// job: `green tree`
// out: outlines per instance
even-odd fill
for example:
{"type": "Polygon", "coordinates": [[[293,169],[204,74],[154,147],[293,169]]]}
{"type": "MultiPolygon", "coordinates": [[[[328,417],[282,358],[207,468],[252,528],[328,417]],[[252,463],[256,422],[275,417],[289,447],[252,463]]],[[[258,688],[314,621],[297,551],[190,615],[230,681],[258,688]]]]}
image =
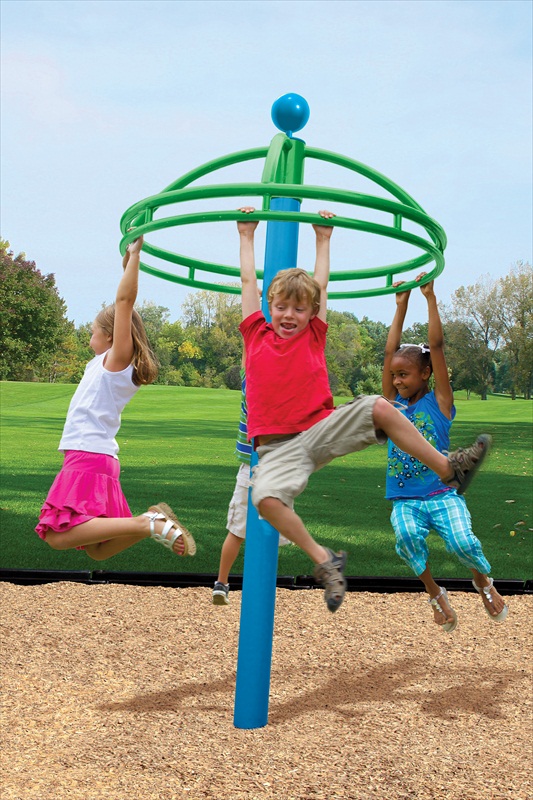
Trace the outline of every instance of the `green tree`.
{"type": "Polygon", "coordinates": [[[187,364],[189,368],[184,374],[190,381],[195,374],[198,382],[194,385],[213,387],[225,385],[225,376],[229,369],[240,365],[242,349],[242,339],[238,329],[241,319],[241,304],[238,296],[221,292],[217,293],[202,290],[187,296],[182,306],[184,326],[184,334],[189,345],[186,350],[181,348],[181,359],[177,367],[183,372],[182,368],[187,364]]]}
{"type": "Polygon", "coordinates": [[[504,344],[503,350],[507,358],[511,383],[511,394],[514,400],[518,391],[528,400],[531,396],[533,377],[533,269],[530,264],[519,261],[511,269],[510,274],[498,281],[498,300],[496,311],[498,332],[504,344]]]}
{"type": "Polygon", "coordinates": [[[217,295],[213,292],[205,290],[199,290],[186,296],[181,308],[182,316],[185,328],[195,328],[199,330],[208,330],[216,323],[217,301],[217,295]]]}
{"type": "Polygon", "coordinates": [[[169,308],[157,305],[152,301],[144,301],[140,304],[136,304],[135,307],[142,319],[145,327],[148,339],[159,364],[159,372],[156,382],[165,384],[169,382],[169,370],[171,363],[173,349],[169,344],[167,338],[163,332],[168,324],[169,314],[169,308]]]}
{"type": "Polygon", "coordinates": [[[389,326],[384,323],[372,321],[368,317],[364,316],[359,323],[360,327],[365,330],[371,342],[372,350],[372,360],[375,365],[381,366],[383,362],[386,341],[388,334],[389,326]]]}
{"type": "Polygon", "coordinates": [[[382,366],[377,364],[366,364],[360,371],[360,377],[355,385],[353,393],[354,395],[363,394],[382,394],[382,366]]]}
{"type": "Polygon", "coordinates": [[[156,339],[153,344],[154,349],[160,365],[157,383],[172,385],[184,385],[178,368],[179,362],[179,348],[184,340],[184,335],[183,326],[179,320],[174,322],[164,322],[156,339]]]}
{"type": "Polygon", "coordinates": [[[45,370],[41,372],[39,369],[35,370],[35,376],[38,380],[56,383],[71,383],[78,382],[80,378],[78,374],[78,343],[75,329],[73,323],[69,323],[68,327],[68,331],[60,345],[56,351],[54,358],[45,365],[45,370]]]}
{"type": "Polygon", "coordinates": [[[7,241],[0,238],[0,378],[8,380],[25,380],[47,375],[47,380],[53,380],[55,372],[53,366],[56,355],[65,340],[72,331],[72,327],[66,318],[66,305],[58,293],[53,274],[43,275],[36,267],[35,262],[27,261],[24,252],[15,257],[7,241]]]}
{"type": "Polygon", "coordinates": [[[235,390],[241,390],[241,385],[240,366],[234,365],[228,370],[224,376],[224,383],[228,389],[235,390]]]}
{"type": "Polygon", "coordinates": [[[500,336],[499,332],[498,307],[499,298],[497,284],[488,276],[484,276],[474,285],[457,289],[452,297],[451,308],[438,304],[444,322],[458,321],[464,325],[464,332],[468,332],[467,342],[470,349],[470,370],[476,377],[476,390],[483,400],[487,400],[487,394],[493,383],[494,354],[498,346],[500,336]]]}
{"type": "Polygon", "coordinates": [[[354,394],[356,385],[361,376],[365,364],[372,360],[372,348],[371,341],[366,332],[359,324],[356,317],[350,312],[343,312],[327,310],[328,333],[326,347],[326,357],[331,389],[334,394],[347,395],[354,394]]]}
{"type": "Polygon", "coordinates": [[[76,372],[73,376],[74,381],[77,382],[82,378],[85,367],[88,362],[95,355],[90,346],[90,341],[92,333],[92,323],[89,322],[79,326],[76,330],[76,361],[77,367],[76,372]]]}
{"type": "Polygon", "coordinates": [[[468,398],[472,391],[483,396],[489,380],[492,386],[494,378],[494,363],[493,354],[486,346],[471,330],[464,322],[455,320],[444,323],[444,335],[446,346],[446,358],[451,380],[454,390],[466,390],[468,398]]]}
{"type": "Polygon", "coordinates": [[[402,342],[417,344],[427,344],[428,340],[428,323],[419,323],[415,322],[409,327],[404,330],[402,338],[402,342]]]}
{"type": "Polygon", "coordinates": [[[165,307],[157,305],[152,301],[144,301],[140,304],[136,304],[135,308],[142,318],[146,331],[149,340],[152,345],[156,342],[162,330],[164,325],[169,319],[169,309],[165,307]]]}
{"type": "Polygon", "coordinates": [[[511,370],[508,356],[504,350],[499,350],[495,353],[494,364],[494,390],[496,393],[513,394],[513,381],[511,375],[511,370]]]}

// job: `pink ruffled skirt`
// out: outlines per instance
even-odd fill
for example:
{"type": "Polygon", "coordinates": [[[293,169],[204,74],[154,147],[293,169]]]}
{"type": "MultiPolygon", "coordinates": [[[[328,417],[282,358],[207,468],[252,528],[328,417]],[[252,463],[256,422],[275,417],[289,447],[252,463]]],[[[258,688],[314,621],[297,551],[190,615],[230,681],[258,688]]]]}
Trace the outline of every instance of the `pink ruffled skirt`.
{"type": "Polygon", "coordinates": [[[41,510],[38,524],[35,529],[41,539],[46,539],[46,531],[64,532],[96,517],[121,518],[133,516],[120,486],[120,465],[118,460],[109,455],[77,451],[66,451],[63,466],[53,483],[41,510]]]}

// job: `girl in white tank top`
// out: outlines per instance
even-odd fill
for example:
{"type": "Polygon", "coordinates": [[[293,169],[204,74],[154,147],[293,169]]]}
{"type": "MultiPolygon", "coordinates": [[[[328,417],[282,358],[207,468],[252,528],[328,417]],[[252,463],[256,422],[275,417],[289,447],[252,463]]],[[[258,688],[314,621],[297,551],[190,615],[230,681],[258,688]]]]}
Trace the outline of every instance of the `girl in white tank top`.
{"type": "Polygon", "coordinates": [[[122,410],[140,387],[153,382],[157,376],[157,363],[151,350],[141,318],[134,308],[137,292],[140,257],[143,241],[141,236],[129,245],[123,261],[124,272],[118,287],[115,303],[103,309],[93,322],[90,346],[96,355],[89,363],[70,404],[59,448],[65,455],[63,466],[53,483],[42,509],[36,533],[54,549],[63,550],[74,548],[83,549],[94,560],[104,560],[147,538],[152,538],[178,555],[194,555],[196,547],[193,537],[179,521],[170,507],[164,503],[154,504],[146,513],[133,517],[121,488],[119,478],[118,446],[115,437],[120,425],[122,410]]]}

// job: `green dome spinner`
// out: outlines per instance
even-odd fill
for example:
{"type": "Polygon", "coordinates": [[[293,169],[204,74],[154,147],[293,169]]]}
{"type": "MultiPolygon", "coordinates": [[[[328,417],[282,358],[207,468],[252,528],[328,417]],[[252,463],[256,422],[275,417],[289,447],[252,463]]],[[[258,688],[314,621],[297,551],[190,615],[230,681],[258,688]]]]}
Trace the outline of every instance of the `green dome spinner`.
{"type": "MultiPolygon", "coordinates": [[[[142,251],[177,268],[175,273],[140,262],[142,270],[157,277],[191,287],[240,294],[240,287],[228,285],[224,280],[240,283],[239,267],[214,263],[164,249],[147,241],[147,236],[152,232],[167,228],[193,224],[232,221],[243,218],[238,210],[217,210],[178,214],[180,203],[206,199],[237,198],[256,196],[261,198],[262,207],[246,218],[268,221],[282,221],[311,224],[316,222],[316,213],[271,210],[271,198],[296,198],[320,201],[324,205],[328,203],[341,203],[353,208],[353,216],[335,216],[329,223],[335,227],[346,228],[396,240],[412,246],[416,252],[412,259],[383,266],[331,271],[328,298],[333,299],[376,296],[397,292],[393,285],[407,271],[424,269],[428,272],[421,283],[430,282],[444,270],[445,232],[406,191],[380,173],[361,163],[336,153],[307,146],[305,142],[284,133],[277,133],[269,146],[241,151],[218,158],[190,171],[159,193],[133,204],[122,216],[120,248],[122,255],[131,241],[142,234],[145,238],[142,251]],[[307,158],[334,164],[361,175],[388,192],[394,199],[329,187],[305,185],[303,181],[304,163],[307,158]],[[261,181],[256,183],[216,183],[211,185],[191,186],[197,179],[223,168],[253,160],[264,160],[261,181]],[[358,208],[384,212],[382,224],[356,218],[358,208]],[[331,288],[356,280],[358,288],[341,291],[331,288]],[[420,227],[419,233],[412,233],[402,228],[406,220],[420,227]],[[199,270],[213,276],[211,281],[197,280],[196,275],[199,270]],[[383,279],[378,286],[368,284],[376,279],[383,279]],[[171,214],[164,217],[167,207],[171,214]]],[[[413,278],[402,284],[403,291],[420,286],[413,278]]],[[[258,277],[263,278],[262,270],[257,270],[258,277]]]]}

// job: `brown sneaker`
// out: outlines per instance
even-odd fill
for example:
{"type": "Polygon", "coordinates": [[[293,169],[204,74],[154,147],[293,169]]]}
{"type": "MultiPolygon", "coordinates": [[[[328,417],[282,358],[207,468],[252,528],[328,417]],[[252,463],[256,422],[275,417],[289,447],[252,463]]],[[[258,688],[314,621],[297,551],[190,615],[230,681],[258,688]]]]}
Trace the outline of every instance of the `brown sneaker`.
{"type": "Polygon", "coordinates": [[[444,483],[456,489],[458,494],[463,494],[466,490],[486,456],[490,450],[492,438],[489,434],[481,434],[473,445],[467,448],[460,448],[448,454],[448,459],[452,468],[454,473],[452,478],[444,483]]]}
{"type": "Polygon", "coordinates": [[[339,608],[343,601],[346,589],[347,583],[343,573],[346,564],[347,556],[346,552],[342,551],[335,553],[330,548],[325,548],[330,557],[326,562],[316,565],[314,572],[314,577],[325,589],[325,601],[330,611],[334,612],[339,608]]]}

